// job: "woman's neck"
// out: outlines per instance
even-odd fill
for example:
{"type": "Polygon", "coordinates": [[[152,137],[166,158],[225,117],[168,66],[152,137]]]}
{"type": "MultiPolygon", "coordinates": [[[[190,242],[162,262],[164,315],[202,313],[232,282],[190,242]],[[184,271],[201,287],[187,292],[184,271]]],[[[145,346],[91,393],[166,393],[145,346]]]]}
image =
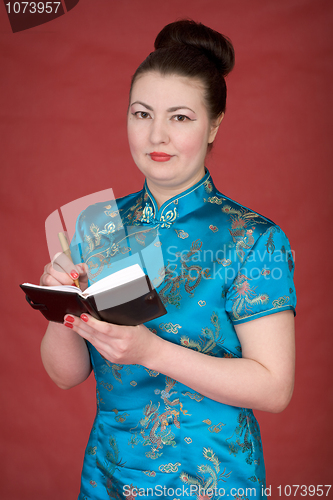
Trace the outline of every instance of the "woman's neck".
{"type": "Polygon", "coordinates": [[[148,180],[147,183],[148,187],[154,198],[159,209],[164,203],[178,194],[183,191],[181,191],[174,189],[169,189],[162,188],[159,186],[151,185],[148,180]]]}
{"type": "Polygon", "coordinates": [[[158,209],[167,201],[172,198],[180,194],[193,186],[203,178],[206,173],[206,170],[203,175],[198,176],[198,178],[192,178],[186,183],[180,185],[172,186],[165,186],[160,184],[156,184],[150,180],[146,178],[147,185],[156,202],[158,209]]]}

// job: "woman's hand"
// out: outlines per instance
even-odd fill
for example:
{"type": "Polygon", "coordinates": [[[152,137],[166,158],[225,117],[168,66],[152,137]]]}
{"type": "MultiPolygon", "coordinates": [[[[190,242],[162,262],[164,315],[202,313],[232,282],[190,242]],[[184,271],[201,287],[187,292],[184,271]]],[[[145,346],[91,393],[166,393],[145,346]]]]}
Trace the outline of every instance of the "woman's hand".
{"type": "Polygon", "coordinates": [[[292,311],[283,311],[236,326],[236,330],[242,346],[243,358],[221,358],[210,356],[165,340],[154,334],[143,325],[132,327],[115,325],[99,321],[87,315],[83,315],[79,318],[69,315],[65,315],[65,325],[75,331],[78,335],[87,340],[110,362],[118,364],[139,364],[170,377],[178,381],[205,396],[225,404],[273,412],[282,411],[287,405],[292,394],[294,375],[294,319],[292,311]]]}
{"type": "Polygon", "coordinates": [[[146,366],[149,359],[157,348],[161,340],[155,335],[144,325],[132,326],[122,326],[100,321],[86,314],[82,314],[80,318],[70,315],[66,315],[64,319],[64,325],[73,330],[83,338],[90,342],[104,358],[113,363],[120,364],[139,364],[146,366]]]}
{"type": "Polygon", "coordinates": [[[78,279],[80,284],[80,289],[85,290],[88,285],[88,275],[87,277],[88,267],[86,264],[82,263],[74,265],[70,258],[63,253],[55,254],[54,260],[45,266],[44,271],[40,279],[40,285],[47,286],[72,285],[74,280],[78,279]]]}
{"type": "Polygon", "coordinates": [[[236,330],[242,346],[243,358],[221,358],[210,356],[165,340],[154,334],[144,325],[134,326],[119,326],[97,320],[85,314],[78,318],[71,315],[65,315],[64,324],[78,334],[81,339],[86,339],[110,362],[118,364],[139,364],[170,377],[180,382],[201,394],[214,400],[229,405],[249,408],[272,412],[282,411],[288,404],[293,390],[294,374],[294,317],[292,311],[282,311],[269,316],[265,316],[237,326],[236,330]]]}
{"type": "MultiPolygon", "coordinates": [[[[62,324],[50,322],[42,341],[41,348],[42,361],[47,372],[53,381],[61,388],[67,389],[77,385],[84,381],[89,375],[92,370],[88,349],[84,340],[79,335],[71,334],[62,324]]],[[[88,278],[87,274],[88,268],[86,264],[80,264],[74,265],[72,261],[64,253],[60,253],[55,256],[52,262],[46,265],[43,273],[40,279],[40,285],[45,286],[74,285],[74,280],[79,280],[81,290],[85,290],[88,285],[88,278]]]]}

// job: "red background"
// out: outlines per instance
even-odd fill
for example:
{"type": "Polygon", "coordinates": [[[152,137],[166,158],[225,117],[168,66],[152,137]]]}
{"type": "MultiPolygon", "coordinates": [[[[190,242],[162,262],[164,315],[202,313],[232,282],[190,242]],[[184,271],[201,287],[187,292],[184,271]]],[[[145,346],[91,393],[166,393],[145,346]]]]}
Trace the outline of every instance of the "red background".
{"type": "Polygon", "coordinates": [[[228,78],[228,104],[226,116],[207,164],[219,189],[227,195],[274,220],[288,235],[296,257],[297,315],[297,367],[294,397],[288,408],[281,414],[256,413],[262,430],[267,469],[267,483],[272,486],[272,498],[279,498],[277,486],[330,484],[332,480],[332,329],[329,318],[331,310],[332,190],[332,40],[333,2],[329,0],[137,0],[82,0],[69,13],[45,25],[12,34],[4,6],[0,6],[1,226],[1,376],[2,382],[1,409],[0,497],[4,500],[71,500],[77,497],[83,454],[95,411],[94,378],[67,392],[57,388],[45,373],[40,360],[39,347],[47,321],[28,306],[18,285],[24,281],[37,282],[48,259],[44,228],[44,220],[56,208],[84,195],[110,187],[117,197],[141,189],[143,180],[133,163],[127,146],[126,121],[129,81],[136,67],[152,49],[155,35],[166,24],[182,17],[190,17],[228,35],[235,45],[237,67],[228,78]]]}

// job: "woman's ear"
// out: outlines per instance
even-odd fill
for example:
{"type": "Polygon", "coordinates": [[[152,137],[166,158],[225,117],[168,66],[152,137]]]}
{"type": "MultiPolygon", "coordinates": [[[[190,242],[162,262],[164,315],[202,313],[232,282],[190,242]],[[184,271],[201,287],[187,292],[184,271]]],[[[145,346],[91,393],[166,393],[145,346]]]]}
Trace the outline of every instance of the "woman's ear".
{"type": "Polygon", "coordinates": [[[210,144],[214,141],[220,125],[224,117],[224,113],[221,113],[216,120],[212,123],[210,132],[209,137],[208,144],[210,144]]]}

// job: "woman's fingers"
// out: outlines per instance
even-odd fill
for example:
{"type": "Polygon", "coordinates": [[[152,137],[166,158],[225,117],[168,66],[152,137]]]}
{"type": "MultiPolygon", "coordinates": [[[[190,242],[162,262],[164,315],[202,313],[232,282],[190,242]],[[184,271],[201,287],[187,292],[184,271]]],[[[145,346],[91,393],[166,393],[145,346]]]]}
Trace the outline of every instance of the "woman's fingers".
{"type": "Polygon", "coordinates": [[[66,273],[73,280],[74,280],[78,279],[80,274],[79,269],[78,270],[72,261],[66,254],[62,252],[55,255],[52,261],[52,266],[55,272],[58,273],[66,273]]]}
{"type": "Polygon", "coordinates": [[[86,264],[80,264],[74,265],[71,259],[63,253],[57,253],[51,263],[47,264],[44,269],[44,272],[39,283],[46,286],[65,285],[69,285],[73,284],[74,280],[80,280],[80,286],[83,291],[88,285],[88,278],[87,274],[88,268],[86,264]]]}
{"type": "Polygon", "coordinates": [[[82,330],[81,334],[88,340],[99,338],[100,339],[106,340],[105,334],[109,339],[113,337],[117,339],[116,329],[119,328],[117,325],[112,325],[112,324],[97,320],[91,316],[87,314],[81,314],[80,318],[69,314],[64,317],[64,323],[66,327],[82,330]]]}
{"type": "Polygon", "coordinates": [[[103,356],[111,362],[129,364],[135,362],[131,347],[133,331],[136,327],[129,327],[111,324],[106,322],[97,320],[88,314],[82,314],[79,318],[69,314],[64,317],[64,325],[70,329],[72,329],[82,337],[91,343],[100,353],[103,356]]]}
{"type": "Polygon", "coordinates": [[[100,353],[102,355],[108,359],[112,358],[112,342],[116,339],[113,339],[111,331],[113,325],[96,320],[89,315],[82,314],[80,318],[69,314],[64,317],[64,325],[68,328],[73,330],[83,338],[91,343],[100,353]]]}
{"type": "Polygon", "coordinates": [[[69,314],[64,317],[64,325],[71,329],[93,345],[105,359],[113,363],[128,364],[142,364],[145,366],[147,359],[151,357],[156,349],[156,342],[153,342],[155,336],[149,331],[145,325],[129,326],[112,324],[98,320],[87,314],[82,314],[80,318],[69,314]]]}

